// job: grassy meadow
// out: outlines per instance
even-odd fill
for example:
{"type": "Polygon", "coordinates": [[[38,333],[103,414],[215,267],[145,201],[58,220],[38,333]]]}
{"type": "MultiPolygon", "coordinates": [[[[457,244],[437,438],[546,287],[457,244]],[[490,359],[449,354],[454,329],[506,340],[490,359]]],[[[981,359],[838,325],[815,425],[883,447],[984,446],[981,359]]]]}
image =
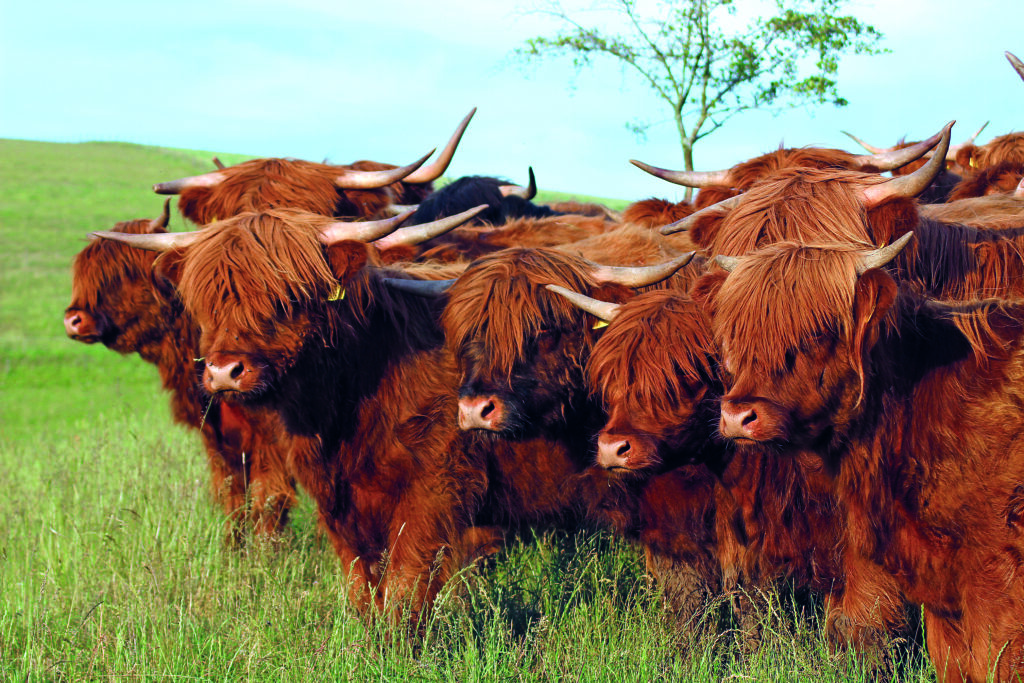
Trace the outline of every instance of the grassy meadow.
{"type": "MultiPolygon", "coordinates": [[[[741,648],[730,630],[687,638],[663,612],[659,594],[644,576],[642,552],[603,532],[545,532],[512,541],[493,564],[452,581],[426,626],[424,639],[413,642],[376,619],[358,617],[348,606],[342,572],[329,545],[316,534],[314,509],[304,500],[285,536],[272,542],[252,540],[240,549],[226,546],[223,516],[208,491],[205,458],[197,435],[173,423],[155,369],[134,358],[66,340],[61,317],[70,297],[69,264],[90,230],[107,229],[119,220],[158,215],[163,199],[149,191],[153,182],[212,170],[211,153],[112,143],[61,144],[0,139],[0,661],[0,680],[172,679],[177,680],[453,680],[680,680],[859,681],[871,677],[848,653],[830,653],[816,618],[798,617],[784,599],[774,599],[759,648],[741,648]]],[[[934,673],[918,654],[908,654],[897,675],[904,680],[934,680],[934,673]]],[[[182,218],[172,215],[172,229],[183,229],[182,218]]]]}

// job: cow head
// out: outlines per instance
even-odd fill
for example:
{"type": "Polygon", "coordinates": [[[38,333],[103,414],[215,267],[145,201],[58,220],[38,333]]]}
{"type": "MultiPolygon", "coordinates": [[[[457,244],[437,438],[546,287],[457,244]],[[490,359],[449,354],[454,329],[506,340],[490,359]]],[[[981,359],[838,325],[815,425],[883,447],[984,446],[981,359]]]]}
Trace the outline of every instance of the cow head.
{"type": "MultiPolygon", "coordinates": [[[[641,294],[621,305],[606,305],[604,311],[593,305],[587,308],[610,323],[593,350],[588,365],[591,390],[601,397],[608,419],[597,440],[597,463],[604,468],[618,472],[650,474],[700,457],[714,436],[709,427],[718,409],[717,398],[721,394],[709,324],[702,312],[689,297],[675,291],[659,290],[641,294]]],[[[587,306],[586,302],[574,297],[578,305],[587,306]]]]}
{"type": "Polygon", "coordinates": [[[462,375],[459,410],[461,427],[514,434],[563,422],[586,400],[582,370],[592,347],[600,333],[600,321],[544,287],[549,283],[619,302],[632,295],[632,288],[667,277],[689,260],[689,256],[647,270],[607,268],[555,250],[518,248],[505,250],[476,260],[449,290],[449,298],[442,320],[449,349],[458,360],[462,375]],[[631,280],[626,272],[657,274],[650,280],[631,280]]]}
{"type": "Polygon", "coordinates": [[[809,447],[820,446],[853,420],[862,403],[868,371],[868,355],[882,333],[882,325],[896,298],[895,280],[878,268],[896,255],[910,239],[909,234],[889,247],[867,251],[861,246],[845,245],[823,248],[787,243],[773,245],[726,264],[733,272],[715,275],[694,292],[713,317],[713,328],[721,354],[725,392],[722,398],[719,430],[724,437],[740,442],[767,442],[809,447]]]}
{"type": "MultiPolygon", "coordinates": [[[[72,298],[64,316],[65,331],[70,338],[85,343],[101,343],[121,353],[137,352],[146,344],[161,338],[165,332],[170,300],[160,290],[152,274],[153,254],[108,241],[94,240],[77,255],[73,263],[72,298]]],[[[143,219],[119,223],[113,229],[118,233],[138,235],[165,234],[169,219],[168,206],[166,202],[162,215],[155,220],[143,219]]]]}

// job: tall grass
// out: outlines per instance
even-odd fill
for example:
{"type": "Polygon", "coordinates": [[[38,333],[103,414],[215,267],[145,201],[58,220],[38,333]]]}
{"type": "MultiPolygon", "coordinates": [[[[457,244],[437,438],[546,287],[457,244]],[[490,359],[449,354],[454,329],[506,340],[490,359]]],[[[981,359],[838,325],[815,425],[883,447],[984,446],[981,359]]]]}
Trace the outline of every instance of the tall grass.
{"type": "MultiPolygon", "coordinates": [[[[241,548],[228,546],[222,513],[211,499],[202,449],[194,432],[172,425],[155,370],[136,359],[65,340],[60,319],[70,293],[68,266],[87,233],[125,219],[157,215],[162,201],[148,190],[154,181],[210,170],[209,154],[118,144],[63,145],[0,140],[0,522],[0,680],[178,679],[183,680],[413,680],[436,681],[550,680],[679,680],[860,681],[873,675],[846,653],[830,653],[816,616],[770,595],[758,647],[745,646],[732,627],[683,629],[662,609],[660,596],[644,575],[641,552],[607,533],[549,531],[514,539],[490,567],[469,571],[450,583],[416,639],[381,618],[359,617],[348,607],[343,568],[316,529],[314,511],[304,499],[284,537],[272,541],[249,539],[241,548]]],[[[931,680],[934,672],[911,649],[897,674],[906,680],[931,680]]],[[[705,617],[709,623],[729,611],[710,604],[705,617]]]]}

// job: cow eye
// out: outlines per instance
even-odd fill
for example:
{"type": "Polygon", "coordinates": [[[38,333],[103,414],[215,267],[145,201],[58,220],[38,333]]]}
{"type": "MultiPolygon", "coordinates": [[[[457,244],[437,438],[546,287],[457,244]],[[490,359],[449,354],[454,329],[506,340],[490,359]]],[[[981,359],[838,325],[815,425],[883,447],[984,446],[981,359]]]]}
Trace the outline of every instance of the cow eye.
{"type": "Polygon", "coordinates": [[[786,351],[784,358],[785,367],[787,372],[792,372],[795,367],[796,356],[796,352],[793,348],[786,351]]]}

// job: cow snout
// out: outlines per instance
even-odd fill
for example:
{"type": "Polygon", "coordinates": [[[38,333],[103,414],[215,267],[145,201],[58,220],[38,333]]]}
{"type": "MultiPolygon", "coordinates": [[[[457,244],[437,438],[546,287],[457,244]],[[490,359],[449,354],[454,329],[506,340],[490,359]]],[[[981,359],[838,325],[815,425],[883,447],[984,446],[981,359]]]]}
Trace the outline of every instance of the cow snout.
{"type": "Polygon", "coordinates": [[[460,399],[458,405],[459,410],[458,419],[460,429],[464,430],[481,429],[495,431],[500,430],[504,414],[504,406],[501,400],[495,396],[485,396],[483,397],[465,397],[460,399]]]}
{"type": "Polygon", "coordinates": [[[599,436],[598,443],[597,461],[600,466],[606,469],[624,468],[629,467],[629,460],[633,450],[630,441],[626,439],[609,436],[603,434],[599,436]]]}
{"type": "Polygon", "coordinates": [[[219,365],[210,362],[206,362],[205,381],[207,389],[212,393],[227,391],[243,391],[243,381],[246,375],[252,371],[240,360],[226,361],[219,365]]]}
{"type": "Polygon", "coordinates": [[[88,313],[84,311],[71,309],[66,312],[64,318],[64,325],[67,336],[74,339],[91,338],[98,337],[97,325],[94,318],[88,313]]]}
{"type": "Polygon", "coordinates": [[[721,409],[720,432],[724,437],[732,439],[742,439],[759,440],[760,429],[761,425],[758,414],[753,405],[746,403],[737,403],[727,400],[722,402],[721,409]]]}

